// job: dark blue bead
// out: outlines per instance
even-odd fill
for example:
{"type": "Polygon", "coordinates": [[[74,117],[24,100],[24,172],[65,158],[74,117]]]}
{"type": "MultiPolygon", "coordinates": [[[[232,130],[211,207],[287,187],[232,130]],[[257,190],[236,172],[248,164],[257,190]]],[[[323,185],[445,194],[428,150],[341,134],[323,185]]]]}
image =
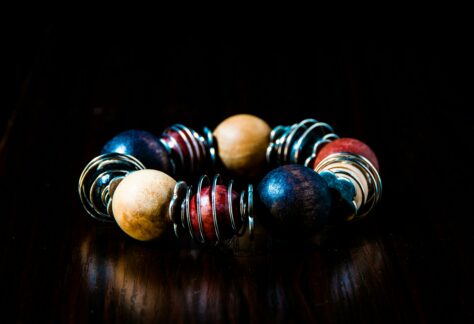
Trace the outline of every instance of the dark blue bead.
{"type": "Polygon", "coordinates": [[[141,161],[145,166],[147,168],[159,170],[171,175],[173,174],[173,168],[166,149],[160,141],[158,137],[148,132],[139,130],[128,130],[117,135],[105,144],[102,150],[101,154],[116,152],[131,155],[141,161]]]}
{"type": "Polygon", "coordinates": [[[331,205],[331,197],[328,185],[324,179],[317,173],[311,169],[300,165],[286,165],[271,171],[263,178],[258,187],[257,215],[260,219],[263,225],[274,235],[281,238],[307,237],[316,234],[328,221],[331,205]]]}

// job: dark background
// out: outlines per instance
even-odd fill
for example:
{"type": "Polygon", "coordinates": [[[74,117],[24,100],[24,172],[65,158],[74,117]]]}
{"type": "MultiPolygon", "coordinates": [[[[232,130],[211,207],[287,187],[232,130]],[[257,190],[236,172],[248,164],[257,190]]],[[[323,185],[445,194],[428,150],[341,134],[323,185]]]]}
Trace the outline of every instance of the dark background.
{"type": "Polygon", "coordinates": [[[41,23],[16,23],[7,31],[5,68],[8,81],[0,117],[0,176],[2,228],[0,251],[1,305],[6,322],[85,322],[92,321],[147,322],[152,320],[198,322],[267,322],[394,323],[473,322],[473,264],[470,219],[472,215],[472,137],[474,121],[470,100],[472,62],[469,43],[462,37],[398,39],[328,39],[309,29],[260,28],[254,31],[146,26],[116,26],[101,24],[70,26],[41,23]],[[154,243],[140,243],[128,238],[116,226],[97,223],[83,212],[76,191],[78,177],[85,164],[98,154],[103,143],[120,131],[136,127],[159,134],[165,127],[178,122],[194,128],[215,127],[221,120],[235,113],[251,113],[260,116],[271,125],[291,124],[310,117],[330,123],[339,135],[359,138],[370,145],[379,156],[384,189],[383,202],[367,221],[357,225],[334,230],[320,248],[291,248],[248,257],[234,257],[211,251],[191,251],[177,247],[172,237],[154,243]]]}

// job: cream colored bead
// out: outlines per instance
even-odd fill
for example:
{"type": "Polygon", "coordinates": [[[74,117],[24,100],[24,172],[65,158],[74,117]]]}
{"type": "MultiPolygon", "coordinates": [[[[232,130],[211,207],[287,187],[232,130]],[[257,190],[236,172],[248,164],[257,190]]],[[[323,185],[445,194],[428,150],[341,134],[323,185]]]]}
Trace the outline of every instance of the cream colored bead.
{"type": "Polygon", "coordinates": [[[247,114],[238,114],[230,117],[221,122],[214,131],[214,135],[217,141],[218,151],[219,157],[226,168],[235,174],[252,176],[258,173],[265,164],[265,160],[266,150],[269,144],[271,130],[268,124],[263,120],[255,116],[247,114]]]}
{"type": "Polygon", "coordinates": [[[134,172],[125,177],[117,187],[113,195],[112,208],[114,217],[121,229],[130,236],[138,240],[147,241],[160,237],[167,227],[169,222],[168,211],[169,203],[172,197],[173,191],[176,181],[165,173],[155,170],[147,169],[134,172]]]}

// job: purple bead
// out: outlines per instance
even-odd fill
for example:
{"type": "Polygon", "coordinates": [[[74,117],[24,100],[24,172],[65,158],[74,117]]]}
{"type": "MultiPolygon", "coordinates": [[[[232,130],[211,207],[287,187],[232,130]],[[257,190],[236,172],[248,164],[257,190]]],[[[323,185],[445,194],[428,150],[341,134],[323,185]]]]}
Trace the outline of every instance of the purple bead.
{"type": "Polygon", "coordinates": [[[141,161],[145,166],[147,168],[159,170],[171,175],[173,174],[173,167],[169,158],[168,153],[158,137],[148,132],[139,130],[127,130],[117,135],[105,144],[102,149],[101,154],[116,152],[131,155],[141,161]]]}
{"type": "Polygon", "coordinates": [[[300,165],[286,165],[271,171],[263,178],[258,187],[257,215],[260,219],[263,225],[274,235],[281,238],[302,238],[311,236],[317,233],[328,221],[331,205],[331,197],[328,185],[322,177],[311,169],[300,165]]]}

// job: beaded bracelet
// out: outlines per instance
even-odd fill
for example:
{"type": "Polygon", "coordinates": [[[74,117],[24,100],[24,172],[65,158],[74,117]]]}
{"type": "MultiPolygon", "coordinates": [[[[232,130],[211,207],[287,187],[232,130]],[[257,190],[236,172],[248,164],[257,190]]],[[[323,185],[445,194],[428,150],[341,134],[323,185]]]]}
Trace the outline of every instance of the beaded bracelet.
{"type": "Polygon", "coordinates": [[[200,243],[218,243],[248,232],[252,237],[255,216],[273,237],[311,237],[332,221],[353,221],[363,218],[375,207],[381,196],[382,188],[377,157],[367,144],[355,139],[338,137],[330,125],[311,119],[289,126],[277,126],[272,131],[266,122],[252,115],[236,115],[225,119],[213,132],[204,127],[203,135],[181,124],[172,125],[159,137],[144,131],[131,130],[119,134],[103,146],[102,154],[87,164],[79,179],[79,195],[84,208],[93,218],[103,221],[115,221],[124,232],[137,240],[148,241],[161,237],[171,222],[177,237],[188,236],[200,243]],[[218,162],[230,173],[239,176],[254,176],[269,166],[274,168],[264,176],[254,191],[253,185],[240,186],[232,180],[225,182],[218,173],[211,179],[203,174],[197,182],[196,189],[182,181],[176,181],[173,177],[195,176],[207,171],[215,173],[218,162]]]}

